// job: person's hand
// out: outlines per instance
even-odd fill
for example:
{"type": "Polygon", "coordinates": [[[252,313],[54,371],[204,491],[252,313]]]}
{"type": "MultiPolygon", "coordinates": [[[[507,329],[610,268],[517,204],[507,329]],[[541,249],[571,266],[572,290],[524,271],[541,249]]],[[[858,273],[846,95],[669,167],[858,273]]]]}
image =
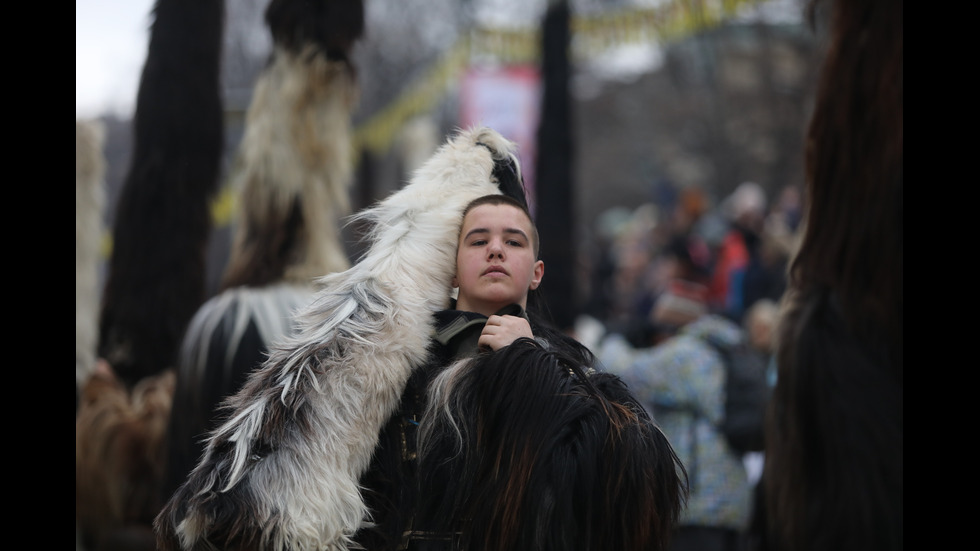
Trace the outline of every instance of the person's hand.
{"type": "Polygon", "coordinates": [[[477,344],[481,348],[488,347],[493,350],[497,350],[512,343],[520,337],[534,338],[528,321],[522,317],[507,315],[501,316],[493,315],[488,318],[477,344]]]}

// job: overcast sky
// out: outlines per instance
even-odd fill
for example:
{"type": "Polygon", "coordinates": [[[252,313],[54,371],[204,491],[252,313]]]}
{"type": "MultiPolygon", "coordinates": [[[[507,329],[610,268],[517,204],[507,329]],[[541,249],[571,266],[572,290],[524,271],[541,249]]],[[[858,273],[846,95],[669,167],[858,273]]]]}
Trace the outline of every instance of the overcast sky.
{"type": "Polygon", "coordinates": [[[93,118],[107,112],[113,112],[125,116],[130,116],[134,107],[140,73],[145,59],[150,18],[153,0],[76,0],[76,118],[93,118]]]}

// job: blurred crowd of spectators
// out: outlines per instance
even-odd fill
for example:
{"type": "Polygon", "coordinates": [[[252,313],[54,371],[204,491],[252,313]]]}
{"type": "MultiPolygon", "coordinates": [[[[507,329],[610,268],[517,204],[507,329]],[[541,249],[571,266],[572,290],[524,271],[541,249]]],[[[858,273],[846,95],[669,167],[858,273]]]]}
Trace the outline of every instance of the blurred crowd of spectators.
{"type": "Polygon", "coordinates": [[[704,188],[692,187],[674,190],[666,204],[647,203],[632,209],[617,207],[604,212],[597,221],[595,249],[590,261],[589,297],[584,310],[587,319],[602,324],[605,331],[623,334],[636,348],[652,345],[662,337],[664,328],[654,321],[652,314],[657,300],[675,279],[704,286],[706,306],[710,312],[725,316],[757,337],[759,346],[765,346],[766,335],[775,319],[776,306],[786,287],[785,269],[796,244],[802,209],[801,191],[795,186],[784,186],[772,200],[761,185],[745,181],[729,195],[714,202],[704,188]]]}

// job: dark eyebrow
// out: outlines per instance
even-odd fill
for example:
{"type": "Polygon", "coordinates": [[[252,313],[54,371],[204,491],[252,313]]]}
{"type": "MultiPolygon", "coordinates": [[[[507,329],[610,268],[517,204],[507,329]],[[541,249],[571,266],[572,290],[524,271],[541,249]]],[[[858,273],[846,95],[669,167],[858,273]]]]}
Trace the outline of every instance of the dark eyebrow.
{"type": "Polygon", "coordinates": [[[489,229],[483,228],[475,228],[471,230],[464,236],[463,240],[465,241],[469,239],[473,234],[482,233],[489,233],[489,229]]]}
{"type": "MultiPolygon", "coordinates": [[[[522,230],[518,228],[507,228],[503,230],[505,234],[515,234],[519,235],[526,241],[530,241],[526,233],[522,230]]],[[[486,233],[490,233],[490,230],[486,228],[474,228],[468,232],[464,237],[464,241],[469,239],[473,234],[486,233]]]]}
{"type": "Polygon", "coordinates": [[[524,240],[528,242],[530,241],[527,235],[523,230],[516,228],[508,228],[504,230],[504,233],[511,234],[517,234],[521,236],[524,240]]]}

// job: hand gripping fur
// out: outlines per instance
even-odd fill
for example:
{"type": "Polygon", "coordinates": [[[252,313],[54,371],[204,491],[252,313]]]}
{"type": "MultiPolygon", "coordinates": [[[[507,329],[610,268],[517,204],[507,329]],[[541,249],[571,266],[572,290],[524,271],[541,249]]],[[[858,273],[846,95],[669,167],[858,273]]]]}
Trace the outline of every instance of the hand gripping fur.
{"type": "Polygon", "coordinates": [[[370,247],[360,261],[348,270],[321,278],[322,288],[308,307],[298,314],[299,333],[273,345],[268,360],[250,376],[243,389],[226,402],[227,421],[209,435],[201,460],[154,521],[161,551],[220,549],[323,550],[345,549],[367,513],[357,482],[367,468],[381,428],[396,407],[411,371],[426,360],[434,311],[448,307],[458,234],[465,205],[478,196],[503,193],[524,199],[515,145],[491,129],[481,127],[460,132],[441,147],[414,175],[410,183],[381,202],[355,216],[370,223],[370,247]]]}

